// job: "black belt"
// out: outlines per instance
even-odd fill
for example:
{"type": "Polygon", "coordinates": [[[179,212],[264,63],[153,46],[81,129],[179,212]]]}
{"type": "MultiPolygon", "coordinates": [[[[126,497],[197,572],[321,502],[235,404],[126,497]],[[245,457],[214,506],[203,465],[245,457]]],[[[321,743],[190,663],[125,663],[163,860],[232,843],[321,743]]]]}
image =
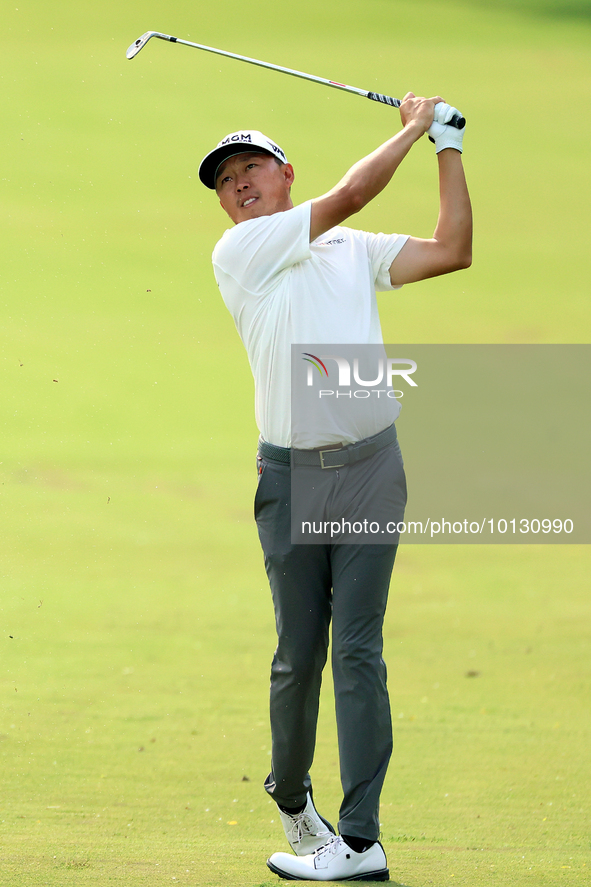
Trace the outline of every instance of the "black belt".
{"type": "Polygon", "coordinates": [[[258,452],[262,457],[272,461],[288,464],[325,468],[337,468],[363,460],[371,456],[397,439],[396,426],[393,424],[381,432],[371,437],[347,446],[331,447],[307,450],[280,447],[259,439],[258,452]]]}

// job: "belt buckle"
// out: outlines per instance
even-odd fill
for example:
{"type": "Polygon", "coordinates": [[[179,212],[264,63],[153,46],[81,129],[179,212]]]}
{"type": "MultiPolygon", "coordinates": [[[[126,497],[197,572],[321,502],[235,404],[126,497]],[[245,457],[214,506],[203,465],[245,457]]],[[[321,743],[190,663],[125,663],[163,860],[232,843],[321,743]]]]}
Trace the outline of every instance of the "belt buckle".
{"type": "Polygon", "coordinates": [[[324,465],[324,453],[336,452],[345,448],[341,447],[332,447],[334,448],[319,450],[319,454],[320,462],[321,469],[327,469],[343,467],[347,464],[346,463],[342,463],[334,465],[324,465]]]}

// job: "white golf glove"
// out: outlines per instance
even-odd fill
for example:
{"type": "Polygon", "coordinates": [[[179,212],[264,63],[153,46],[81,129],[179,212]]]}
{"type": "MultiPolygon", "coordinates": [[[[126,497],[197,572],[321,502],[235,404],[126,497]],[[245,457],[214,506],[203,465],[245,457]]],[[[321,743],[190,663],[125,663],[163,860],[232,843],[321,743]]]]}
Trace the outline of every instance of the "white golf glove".
{"type": "Polygon", "coordinates": [[[445,103],[441,102],[435,105],[434,112],[434,120],[427,132],[431,141],[435,143],[437,153],[446,148],[453,148],[462,153],[462,144],[465,128],[459,129],[453,126],[447,125],[448,121],[455,115],[460,115],[460,112],[455,108],[445,103]]]}

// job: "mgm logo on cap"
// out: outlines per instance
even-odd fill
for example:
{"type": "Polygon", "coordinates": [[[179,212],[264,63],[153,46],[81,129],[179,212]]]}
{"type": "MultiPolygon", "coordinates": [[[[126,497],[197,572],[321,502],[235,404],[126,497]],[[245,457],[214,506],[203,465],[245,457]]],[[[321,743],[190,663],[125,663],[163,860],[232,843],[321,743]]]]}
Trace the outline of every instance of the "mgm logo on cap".
{"type": "Polygon", "coordinates": [[[215,190],[215,183],[217,170],[222,163],[230,157],[250,151],[266,153],[277,158],[280,163],[288,163],[285,152],[274,142],[259,131],[252,130],[248,131],[241,130],[225,136],[212,151],[205,156],[199,167],[199,178],[206,187],[215,190]]]}

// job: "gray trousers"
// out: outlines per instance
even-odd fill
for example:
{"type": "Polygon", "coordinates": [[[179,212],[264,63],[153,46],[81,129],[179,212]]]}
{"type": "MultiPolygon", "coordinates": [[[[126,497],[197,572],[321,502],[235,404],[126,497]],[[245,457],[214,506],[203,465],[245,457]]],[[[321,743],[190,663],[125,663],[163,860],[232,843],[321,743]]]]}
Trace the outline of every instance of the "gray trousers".
{"type": "MultiPolygon", "coordinates": [[[[332,663],[343,799],[340,810],[339,833],[376,841],[379,836],[379,799],[392,749],[392,726],[386,682],[386,667],[382,657],[382,627],[397,544],[292,544],[290,536],[290,466],[258,457],[259,483],[255,499],[255,515],[274,604],[278,643],[272,663],[270,705],[272,741],[272,769],[264,785],[267,791],[281,806],[294,807],[303,804],[311,787],[310,770],[314,753],[322,671],[326,662],[330,624],[332,618],[332,663]]],[[[399,450],[395,442],[387,459],[382,452],[377,461],[383,466],[398,460],[395,480],[405,501],[406,491],[399,450]]]]}

